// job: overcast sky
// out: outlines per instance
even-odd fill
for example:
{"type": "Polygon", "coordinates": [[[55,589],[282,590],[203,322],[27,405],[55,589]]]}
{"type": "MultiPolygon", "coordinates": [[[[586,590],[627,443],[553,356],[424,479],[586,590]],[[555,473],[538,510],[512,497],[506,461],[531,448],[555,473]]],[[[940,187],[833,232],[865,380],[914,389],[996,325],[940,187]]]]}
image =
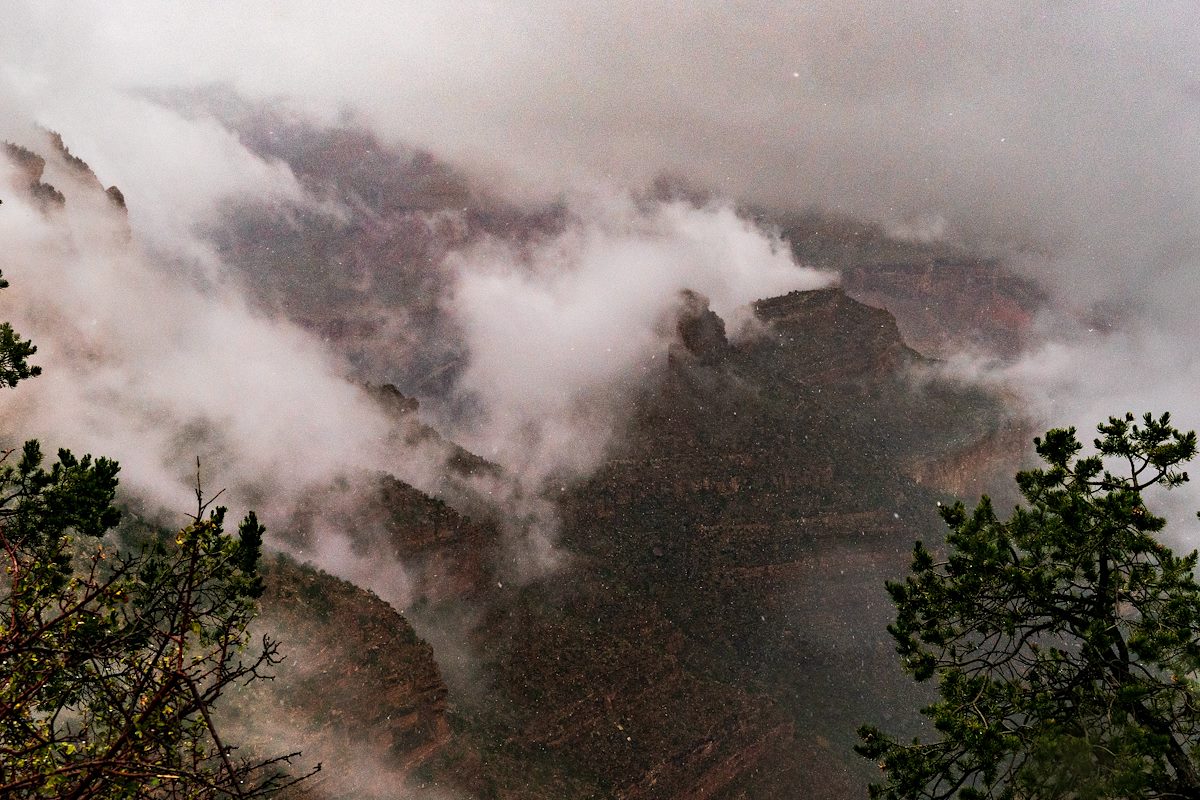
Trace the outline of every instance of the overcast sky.
{"type": "MultiPolygon", "coordinates": [[[[745,198],[791,206],[815,204],[906,224],[945,216],[951,230],[1067,250],[1087,236],[1093,253],[1073,253],[1076,271],[1059,280],[1077,291],[1095,293],[1097,279],[1142,291],[1146,270],[1126,258],[1154,261],[1153,273],[1171,272],[1173,254],[1194,249],[1200,155],[1194,139],[1200,116],[1200,23],[1193,3],[1110,4],[1058,2],[647,2],[430,2],[330,4],[317,2],[199,4],[9,2],[0,39],[0,80],[40,119],[83,141],[113,89],[226,82],[249,96],[281,96],[331,117],[347,111],[389,137],[419,143],[529,190],[552,194],[576,182],[642,183],[668,169],[745,198]]],[[[112,142],[97,142],[96,157],[108,162],[112,142]]],[[[131,168],[112,161],[113,181],[131,168]]]]}
{"type": "MultiPolygon", "coordinates": [[[[227,84],[249,98],[276,98],[327,121],[355,119],[386,139],[423,145],[517,198],[639,188],[665,170],[739,198],[796,209],[814,205],[903,227],[928,227],[1008,253],[1009,265],[1048,284],[1063,305],[1100,303],[1131,309],[1120,336],[1093,343],[1055,343],[1005,374],[1026,382],[1050,412],[1085,418],[1098,409],[1175,407],[1196,417],[1200,361],[1192,354],[1200,259],[1200,23],[1195,3],[991,2],[610,2],[476,2],[96,3],[0,0],[0,135],[18,138],[29,121],[58,129],[103,178],[127,190],[135,228],[151,243],[184,243],[187,229],[229,193],[294,198],[299,190],[286,170],[253,157],[213,121],[187,121],[138,97],[137,88],[227,84]]],[[[759,247],[727,220],[721,224],[753,253],[759,247]]],[[[740,302],[751,283],[728,296],[740,302]]]]}

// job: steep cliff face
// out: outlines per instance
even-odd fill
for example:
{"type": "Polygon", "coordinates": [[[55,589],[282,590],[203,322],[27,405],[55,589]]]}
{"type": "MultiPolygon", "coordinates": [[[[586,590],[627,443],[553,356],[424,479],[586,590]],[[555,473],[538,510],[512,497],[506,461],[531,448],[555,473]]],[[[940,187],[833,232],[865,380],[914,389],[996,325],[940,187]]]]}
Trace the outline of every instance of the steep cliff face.
{"type": "Polygon", "coordinates": [[[1017,504],[1021,499],[1012,477],[1017,468],[1026,468],[1031,458],[1031,443],[1035,435],[1035,428],[1030,421],[1017,417],[1000,423],[993,431],[982,437],[945,452],[935,458],[907,460],[904,470],[915,481],[968,503],[983,495],[988,494],[998,508],[1017,504]]]}
{"type": "Polygon", "coordinates": [[[785,367],[790,377],[812,384],[837,384],[878,382],[905,365],[922,358],[902,340],[894,315],[853,300],[840,287],[809,292],[794,292],[787,295],[758,301],[754,305],[755,314],[768,326],[762,342],[754,342],[743,350],[757,354],[771,353],[769,345],[774,345],[776,366],[785,367]]]}
{"type": "MultiPolygon", "coordinates": [[[[311,492],[286,526],[275,532],[292,549],[304,553],[318,549],[322,535],[337,535],[339,558],[360,560],[367,566],[392,563],[404,573],[394,578],[400,585],[379,586],[380,592],[388,591],[388,599],[402,609],[413,604],[470,598],[489,582],[502,543],[496,525],[486,520],[479,521],[463,515],[441,499],[434,498],[393,477],[381,474],[363,477],[356,482],[311,492]]],[[[368,568],[361,578],[368,580],[372,572],[368,568]]]]}
{"type": "Polygon", "coordinates": [[[812,399],[867,435],[892,458],[905,463],[932,462],[990,436],[998,422],[1012,415],[1005,400],[977,387],[938,376],[935,361],[909,348],[892,313],[854,300],[842,288],[816,292],[797,293],[756,303],[755,310],[767,325],[768,335],[746,341],[738,349],[737,369],[761,385],[789,384],[794,392],[812,399]]]}
{"type": "Polygon", "coordinates": [[[29,147],[5,141],[0,149],[0,154],[16,171],[15,189],[26,192],[46,210],[65,206],[67,199],[65,194],[57,187],[44,180],[47,170],[47,156],[54,159],[57,166],[61,166],[66,179],[76,183],[84,192],[104,193],[113,206],[125,211],[124,194],[115,186],[105,188],[89,165],[70,151],[59,134],[52,131],[43,131],[37,142],[27,143],[29,147]]]}
{"type": "Polygon", "coordinates": [[[61,192],[51,185],[42,181],[46,164],[45,159],[27,148],[5,141],[3,152],[8,161],[16,170],[16,187],[25,191],[42,204],[43,208],[63,205],[66,199],[61,192]]]}
{"type": "MultiPolygon", "coordinates": [[[[496,579],[498,532],[390,478],[371,483],[337,525],[367,553],[385,552],[422,576],[411,610],[441,645],[466,654],[446,700],[450,736],[418,752],[426,760],[409,779],[458,789],[474,796],[512,798],[712,798],[849,797],[861,789],[862,771],[848,751],[853,727],[863,718],[880,716],[873,699],[903,697],[909,687],[879,676],[896,673],[883,631],[889,613],[881,582],[904,571],[913,534],[936,531],[933,494],[905,477],[882,432],[900,425],[899,393],[913,391],[903,372],[920,356],[904,346],[889,316],[833,292],[814,292],[770,300],[758,305],[763,330],[753,339],[730,343],[721,322],[696,295],[682,301],[678,342],[638,403],[625,440],[596,476],[570,489],[563,504],[564,546],[573,556],[566,574],[514,587],[496,579]]],[[[919,399],[944,414],[947,396],[986,419],[994,406],[946,391],[919,399]]],[[[381,393],[400,419],[409,420],[417,407],[390,389],[381,393]]],[[[940,452],[938,442],[925,442],[925,453],[940,452]]]]}
{"type": "MultiPolygon", "coordinates": [[[[645,394],[623,443],[601,470],[569,496],[567,539],[640,600],[657,606],[683,638],[680,662],[775,701],[792,726],[797,753],[822,741],[835,743],[835,758],[790,764],[796,770],[858,769],[847,752],[856,720],[892,713],[876,707],[877,698],[904,698],[911,691],[898,677],[885,628],[891,611],[882,582],[905,573],[912,539],[940,535],[934,504],[941,496],[906,475],[909,457],[934,462],[963,442],[983,442],[997,430],[1002,410],[997,400],[949,385],[915,386],[905,375],[922,357],[904,344],[889,314],[857,303],[838,290],[790,294],[755,304],[764,329],[757,337],[722,346],[712,343],[716,327],[709,323],[707,337],[693,334],[708,319],[706,308],[681,319],[681,339],[657,385],[645,394]]],[[[756,796],[758,767],[749,762],[734,783],[746,797],[756,796]]],[[[779,796],[844,796],[830,787],[816,794],[797,791],[779,796]]]]}
{"type": "Polygon", "coordinates": [[[717,797],[723,792],[753,786],[756,773],[772,764],[791,764],[796,751],[807,748],[805,770],[849,780],[828,751],[810,742],[798,743],[794,723],[775,700],[712,676],[700,665],[687,662],[685,636],[648,595],[592,568],[582,568],[567,582],[521,589],[495,603],[484,621],[488,631],[480,633],[485,674],[492,676],[486,696],[459,706],[482,756],[475,765],[448,759],[444,774],[465,776],[464,788],[479,796],[525,797],[537,791],[538,781],[530,779],[530,764],[550,776],[559,797],[652,798],[717,797]]]}
{"type": "MultiPolygon", "coordinates": [[[[262,624],[291,651],[274,684],[232,701],[253,747],[299,747],[326,764],[325,781],[303,789],[312,796],[394,796],[405,784],[441,786],[481,798],[841,798],[859,795],[868,768],[849,753],[854,727],[868,717],[900,730],[912,722],[899,711],[920,705],[897,671],[885,628],[892,612],[882,582],[905,573],[913,538],[936,539],[942,529],[933,510],[943,491],[980,487],[980,465],[1008,474],[1006,449],[1021,444],[1000,400],[975,390],[911,376],[929,361],[906,344],[894,315],[858,302],[842,289],[789,294],[755,303],[756,331],[734,340],[698,294],[681,298],[676,341],[648,374],[621,438],[597,473],[556,493],[569,569],[519,586],[502,579],[505,545],[498,513],[472,486],[506,481],[501,469],[445,441],[418,419],[419,404],[385,385],[371,391],[394,418],[396,444],[427,447],[442,456],[430,496],[388,475],[359,475],[310,496],[306,508],[272,531],[305,552],[333,532],[355,558],[402,564],[407,584],[388,599],[420,624],[435,652],[390,605],[351,585],[283,560],[272,563],[262,624]],[[298,735],[277,743],[280,730],[298,735]]],[[[446,278],[439,265],[444,249],[518,218],[515,230],[551,229],[554,214],[531,220],[479,201],[451,171],[414,153],[389,152],[361,133],[300,130],[279,137],[254,127],[255,147],[285,158],[312,187],[338,194],[353,211],[349,220],[287,219],[250,208],[213,236],[258,281],[259,298],[329,336],[362,364],[401,363],[409,386],[435,389],[457,367],[456,338],[439,305],[446,278]]],[[[941,272],[909,284],[877,258],[869,263],[889,296],[937,294],[941,272]]],[[[92,184],[66,149],[51,142],[47,152],[67,176],[92,184]]],[[[41,156],[11,155],[33,192],[43,179],[41,156]]]]}
{"type": "Polygon", "coordinates": [[[755,307],[763,327],[755,337],[730,343],[721,322],[695,294],[682,300],[677,341],[639,401],[622,442],[594,477],[570,487],[561,501],[564,547],[573,555],[568,572],[523,586],[507,586],[489,571],[488,534],[461,535],[476,524],[394,483],[357,510],[378,508],[395,520],[388,534],[397,558],[447,565],[464,577],[444,581],[451,590],[427,592],[412,612],[434,630],[469,617],[449,646],[468,652],[470,678],[453,681],[447,707],[454,735],[415,777],[487,798],[843,798],[859,794],[870,770],[850,753],[854,727],[864,719],[888,718],[893,728],[913,724],[900,711],[921,704],[897,670],[885,627],[892,611],[881,584],[906,572],[912,538],[938,536],[934,466],[914,479],[911,458],[970,471],[963,454],[1006,435],[998,400],[948,385],[914,384],[906,373],[924,358],[905,346],[890,315],[855,302],[839,291],[819,291],[766,300],[755,307]]]}
{"type": "Polygon", "coordinates": [[[848,293],[865,303],[886,308],[898,318],[906,341],[922,352],[932,355],[947,355],[969,349],[1010,357],[1016,356],[1031,340],[1035,315],[1047,306],[1046,296],[1030,282],[1011,273],[995,260],[982,260],[961,256],[957,258],[927,259],[852,267],[842,270],[843,285],[848,293]]]}
{"type": "Polygon", "coordinates": [[[274,669],[274,680],[256,682],[227,696],[220,710],[228,738],[260,753],[303,751],[294,769],[298,773],[321,763],[323,771],[298,789],[297,797],[322,797],[326,800],[393,797],[402,790],[415,770],[445,748],[452,736],[446,711],[446,690],[429,645],[419,639],[401,615],[369,592],[283,557],[273,557],[263,566],[267,586],[255,632],[278,640],[284,660],[274,669]]]}
{"type": "Polygon", "coordinates": [[[255,154],[284,162],[312,195],[338,208],[338,214],[231,202],[223,219],[208,230],[209,238],[260,304],[318,334],[351,359],[363,379],[398,383],[404,390],[428,398],[443,392],[463,365],[463,344],[457,321],[447,311],[454,276],[444,261],[446,254],[492,235],[513,242],[543,235],[561,225],[561,210],[553,206],[531,211],[506,202],[482,190],[458,170],[422,149],[384,143],[367,130],[353,126],[323,127],[280,110],[245,101],[228,92],[210,89],[170,94],[163,101],[185,113],[214,117],[234,131],[255,154]]]}

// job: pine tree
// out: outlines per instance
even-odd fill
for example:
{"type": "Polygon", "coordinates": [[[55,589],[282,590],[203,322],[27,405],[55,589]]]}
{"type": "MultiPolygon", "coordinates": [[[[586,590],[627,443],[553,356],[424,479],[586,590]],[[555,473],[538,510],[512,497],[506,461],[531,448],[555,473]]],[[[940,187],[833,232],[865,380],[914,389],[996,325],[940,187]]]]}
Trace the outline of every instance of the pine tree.
{"type": "MultiPolygon", "coordinates": [[[[21,448],[0,453],[0,555],[5,569],[0,581],[0,797],[123,798],[260,797],[296,782],[285,771],[290,756],[258,760],[241,756],[222,739],[213,716],[214,706],[227,686],[260,678],[278,659],[276,643],[268,639],[249,649],[247,626],[255,614],[263,583],[257,573],[263,530],[252,514],[241,524],[237,538],[223,533],[225,509],[210,509],[199,488],[192,523],[174,535],[148,534],[137,548],[118,548],[111,533],[121,517],[114,505],[119,467],[114,461],[61,451],[47,468],[39,442],[29,441],[21,448]]],[[[10,387],[40,371],[27,363],[37,348],[0,323],[0,384],[10,387]]]]}
{"type": "Polygon", "coordinates": [[[944,559],[918,542],[908,579],[887,585],[899,613],[890,628],[905,668],[917,681],[936,681],[939,698],[923,711],[937,732],[936,740],[903,743],[868,725],[860,729],[859,753],[878,762],[886,777],[870,791],[876,798],[1199,798],[1200,792],[1200,588],[1195,579],[1197,553],[1179,557],[1156,538],[1166,521],[1148,511],[1142,493],[1153,487],[1175,488],[1189,479],[1180,466],[1196,455],[1197,435],[1174,429],[1167,414],[1157,418],[1147,414],[1138,425],[1131,414],[1100,425],[1094,454],[1083,458],[1074,429],[1053,429],[1034,443],[1046,467],[1019,473],[1016,480],[1026,502],[1005,521],[998,518],[986,496],[970,515],[961,503],[942,509],[949,531],[944,559]]]}
{"type": "MultiPolygon", "coordinates": [[[[9,322],[0,322],[0,386],[15,387],[19,381],[41,374],[41,367],[29,365],[28,359],[36,353],[36,348],[30,341],[22,339],[13,329],[9,322]]],[[[0,289],[8,288],[9,282],[0,275],[0,289]]]]}

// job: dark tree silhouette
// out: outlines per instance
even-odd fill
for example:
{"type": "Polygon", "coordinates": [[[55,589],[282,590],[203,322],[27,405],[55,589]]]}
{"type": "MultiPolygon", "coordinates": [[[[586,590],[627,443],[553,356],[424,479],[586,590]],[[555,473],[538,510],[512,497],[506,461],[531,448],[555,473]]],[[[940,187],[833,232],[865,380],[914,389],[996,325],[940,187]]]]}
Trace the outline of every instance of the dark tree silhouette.
{"type": "Polygon", "coordinates": [[[910,578],[887,586],[899,611],[891,630],[906,669],[918,681],[936,681],[940,698],[923,711],[938,732],[935,741],[901,742],[868,725],[860,729],[859,753],[880,763],[885,779],[870,790],[874,798],[1196,798],[1200,796],[1200,591],[1195,579],[1197,553],[1179,557],[1156,538],[1166,521],[1148,510],[1142,493],[1154,486],[1174,488],[1188,480],[1181,466],[1196,454],[1196,434],[1175,429],[1167,416],[1145,416],[1138,425],[1131,414],[1100,424],[1094,455],[1084,457],[1074,429],[1050,431],[1034,445],[1047,466],[1017,474],[1026,505],[1001,521],[985,497],[970,515],[961,503],[942,510],[950,530],[944,559],[917,543],[910,578]]]}

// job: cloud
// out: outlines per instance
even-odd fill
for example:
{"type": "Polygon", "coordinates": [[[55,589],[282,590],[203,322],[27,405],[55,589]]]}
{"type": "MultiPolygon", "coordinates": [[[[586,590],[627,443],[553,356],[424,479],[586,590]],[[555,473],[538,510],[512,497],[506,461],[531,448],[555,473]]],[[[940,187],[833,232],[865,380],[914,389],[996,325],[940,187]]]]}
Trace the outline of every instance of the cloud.
{"type": "MultiPolygon", "coordinates": [[[[1038,429],[1075,427],[1087,453],[1091,453],[1097,425],[1112,416],[1171,413],[1174,425],[1184,430],[1200,429],[1200,407],[1197,403],[1197,388],[1200,384],[1200,362],[1171,329],[1154,324],[1159,321],[1134,319],[1113,330],[1083,327],[1061,332],[1008,363],[990,357],[964,353],[926,369],[944,379],[962,380],[1017,397],[1023,413],[1038,429]]],[[[1170,544],[1187,550],[1197,547],[1195,516],[1200,506],[1200,484],[1189,483],[1168,493],[1155,487],[1147,492],[1150,508],[1170,521],[1164,536],[1170,544]]],[[[1113,464],[1118,475],[1125,465],[1113,464]]],[[[1027,454],[1033,460],[1032,442],[1027,454]]]]}
{"type": "MultiPolygon", "coordinates": [[[[178,238],[172,251],[143,249],[124,212],[89,175],[70,165],[42,134],[29,143],[48,158],[45,176],[66,197],[62,207],[41,205],[18,187],[18,174],[5,160],[0,169],[0,269],[12,285],[0,295],[0,315],[37,344],[43,375],[0,397],[5,438],[36,436],[48,445],[113,457],[122,464],[122,486],[155,514],[176,522],[194,505],[195,458],[201,458],[203,483],[209,494],[228,488],[223,500],[237,510],[256,506],[270,522],[280,521],[309,490],[326,487],[337,477],[384,470],[421,487],[432,488],[445,453],[441,444],[406,445],[393,423],[359,386],[343,378],[345,368],[319,340],[285,321],[268,317],[250,307],[232,284],[210,277],[198,281],[189,267],[192,238],[178,238]]],[[[377,563],[375,572],[384,577],[404,577],[401,568],[377,563]]],[[[378,585],[382,593],[401,597],[402,588],[378,585]]],[[[358,566],[329,559],[332,568],[358,566]]],[[[259,188],[268,197],[275,189],[268,183],[259,188]]]]}
{"type": "Polygon", "coordinates": [[[528,249],[491,239],[454,257],[458,280],[452,305],[465,334],[471,362],[456,388],[476,398],[483,411],[476,430],[463,432],[469,444],[520,473],[540,479],[554,472],[585,473],[597,463],[619,415],[614,401],[624,400],[674,337],[674,320],[683,290],[690,289],[707,296],[718,313],[730,319],[757,298],[828,285],[835,276],[796,265],[787,247],[723,206],[699,208],[680,202],[642,206],[627,195],[586,198],[572,206],[573,222],[561,233],[528,249]]]}
{"type": "MultiPolygon", "coordinates": [[[[34,121],[59,130],[105,179],[126,189],[137,239],[191,280],[219,284],[220,264],[190,230],[231,194],[282,202],[308,202],[284,167],[252,156],[212,120],[186,120],[141,99],[137,89],[226,83],[249,98],[275,98],[325,121],[353,118],[387,139],[429,147],[516,198],[611,196],[668,171],[729,197],[787,208],[817,206],[874,219],[909,239],[952,238],[1005,255],[1008,264],[1052,288],[1061,307],[1118,309],[1132,328],[1097,345],[1070,338],[1070,357],[1053,362],[1054,343],[1033,356],[1042,366],[1011,374],[1065,417],[1084,416],[1094,405],[1195,406],[1185,387],[1196,370],[1188,343],[1200,294],[1194,271],[1200,266],[1200,154],[1192,136],[1200,117],[1200,34],[1190,2],[1098,7],[1083,2],[983,2],[957,8],[934,2],[885,6],[865,1],[581,4],[544,0],[516,5],[477,0],[355,4],[331,16],[324,2],[258,4],[17,2],[8,9],[0,39],[0,134],[18,138],[34,121]],[[1132,365],[1140,381],[1109,380],[1115,365],[1132,365]]],[[[712,250],[733,257],[763,249],[728,211],[624,208],[610,198],[576,210],[578,224],[531,255],[496,241],[459,255],[457,308],[477,356],[462,388],[488,399],[492,429],[472,431],[473,443],[528,471],[578,442],[582,469],[602,445],[608,425],[576,410],[652,349],[668,290],[719,272],[662,267],[704,248],[701,232],[725,237],[712,250]],[[641,268],[622,274],[601,265],[625,259],[641,268]],[[571,267],[555,272],[547,266],[560,256],[571,267]]],[[[258,319],[251,339],[293,344],[319,361],[329,356],[278,321],[258,319]]],[[[727,286],[694,286],[720,305],[742,295],[727,286]]],[[[168,379],[203,397],[181,368],[168,379]]],[[[217,320],[189,323],[206,342],[217,320]]],[[[771,293],[766,280],[737,285],[771,293]]]]}
{"type": "MultiPolygon", "coordinates": [[[[515,6],[479,0],[358,4],[331,17],[323,3],[305,1],[281,4],[18,3],[6,18],[0,69],[39,118],[82,144],[98,124],[138,129],[123,110],[103,113],[115,90],[226,82],[250,97],[280,97],[328,120],[348,112],[390,138],[422,145],[542,195],[600,180],[641,186],[662,170],[675,171],[739,197],[793,208],[816,204],[906,227],[942,216],[949,231],[1000,247],[1029,246],[1055,254],[1054,269],[1039,260],[1015,260],[1043,280],[1089,300],[1146,290],[1146,273],[1171,275],[1195,255],[1200,155],[1189,143],[1200,113],[1200,35],[1187,2],[1099,8],[1086,3],[988,2],[957,8],[931,2],[887,7],[859,2],[617,3],[586,5],[545,0],[515,6]]],[[[113,160],[114,182],[132,185],[135,166],[113,160]]],[[[1155,299],[1170,303],[1175,293],[1158,292],[1155,299]]]]}
{"type": "Polygon", "coordinates": [[[245,4],[19,4],[6,25],[5,60],[31,87],[181,85],[228,82],[252,97],[283,96],[330,117],[349,108],[386,134],[537,179],[556,191],[573,176],[604,176],[637,185],[663,169],[676,169],[740,195],[791,205],[817,202],[875,216],[951,211],[1007,228],[1017,219],[1045,231],[1087,220],[1086,207],[1122,208],[1165,191],[1178,203],[1187,184],[1169,167],[1196,166],[1197,156],[1179,136],[1196,122],[1196,32],[1188,2],[1100,9],[1085,3],[986,2],[959,9],[935,3],[887,7],[865,2],[686,4],[619,2],[596,6],[545,0],[515,6],[478,0],[456,2],[360,3],[332,17],[321,2],[245,4]],[[1121,186],[1125,199],[1080,191],[1121,186]]]}
{"type": "MultiPolygon", "coordinates": [[[[226,4],[19,4],[6,25],[3,61],[51,116],[62,117],[97,85],[110,88],[227,82],[250,97],[283,97],[330,120],[346,110],[390,137],[424,145],[543,193],[602,180],[641,185],[662,170],[674,170],[739,197],[791,207],[816,204],[901,224],[936,216],[982,240],[1036,244],[1072,254],[1071,268],[1040,276],[1086,295],[1135,286],[1146,265],[1125,258],[1165,256],[1150,240],[1195,239],[1179,227],[1197,215],[1194,181],[1200,161],[1187,133],[1197,124],[1200,38],[1188,2],[1097,9],[1085,3],[988,2],[957,8],[934,3],[885,7],[866,2],[612,3],[588,6],[547,0],[514,6],[478,0],[418,2],[363,3],[330,16],[324,3],[226,4]]],[[[72,120],[71,139],[83,136],[102,114],[72,120]]]]}
{"type": "MultiPolygon", "coordinates": [[[[231,194],[240,202],[320,209],[282,163],[260,160],[209,118],[187,121],[161,108],[138,118],[160,134],[177,135],[207,168],[191,167],[196,185],[162,195],[159,209],[139,225],[142,204],[170,186],[154,180],[131,184],[128,215],[104,193],[102,184],[32,127],[26,143],[47,157],[44,176],[66,197],[61,208],[44,208],[19,189],[19,175],[9,164],[0,235],[6,245],[0,266],[14,285],[3,297],[3,311],[38,347],[46,375],[5,397],[6,429],[119,459],[125,487],[154,509],[189,509],[197,456],[210,493],[220,486],[235,508],[257,506],[269,522],[285,519],[306,495],[344,476],[385,470],[429,492],[440,488],[446,444],[428,436],[414,445],[347,374],[350,370],[317,337],[249,303],[231,274],[194,231],[231,194]]],[[[494,236],[452,251],[446,267],[457,279],[449,303],[471,359],[454,391],[480,413],[475,418],[447,422],[465,443],[508,468],[508,477],[482,476],[473,491],[497,508],[507,539],[505,579],[527,580],[560,567],[555,509],[541,495],[546,477],[584,475],[601,459],[626,403],[674,336],[673,320],[683,289],[698,289],[728,318],[756,297],[830,283],[832,276],[799,267],[784,244],[737,215],[731,206],[654,202],[618,191],[574,197],[561,230],[520,246],[494,236]]],[[[335,573],[364,583],[401,607],[412,599],[416,579],[395,561],[348,547],[335,528],[321,522],[302,553],[335,573]]]]}

